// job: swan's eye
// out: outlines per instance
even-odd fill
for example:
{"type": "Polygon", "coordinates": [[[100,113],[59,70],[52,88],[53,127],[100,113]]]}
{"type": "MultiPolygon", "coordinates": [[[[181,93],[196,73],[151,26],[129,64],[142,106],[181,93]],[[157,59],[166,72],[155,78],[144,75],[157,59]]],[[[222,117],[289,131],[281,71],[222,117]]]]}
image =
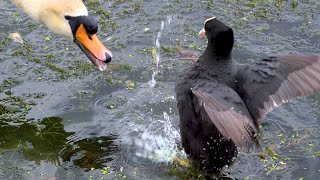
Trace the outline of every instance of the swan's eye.
{"type": "Polygon", "coordinates": [[[66,15],[65,18],[66,20],[70,20],[70,16],[68,15],[66,15]]]}

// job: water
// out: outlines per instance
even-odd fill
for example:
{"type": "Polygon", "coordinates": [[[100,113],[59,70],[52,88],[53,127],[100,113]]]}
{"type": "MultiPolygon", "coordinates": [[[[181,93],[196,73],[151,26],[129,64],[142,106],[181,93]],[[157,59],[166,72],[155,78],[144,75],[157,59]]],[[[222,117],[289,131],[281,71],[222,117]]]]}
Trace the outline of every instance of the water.
{"type": "MultiPolygon", "coordinates": [[[[113,52],[114,57],[110,71],[102,73],[96,70],[72,41],[52,35],[44,26],[40,26],[6,1],[0,4],[0,64],[1,70],[0,85],[0,179],[165,179],[197,178],[202,176],[187,168],[177,165],[176,158],[186,159],[181,148],[174,85],[177,75],[193,62],[189,59],[178,55],[177,50],[189,50],[195,54],[203,51],[206,46],[206,41],[196,36],[206,18],[214,16],[234,28],[236,40],[233,56],[238,62],[247,63],[272,55],[295,54],[319,54],[320,3],[315,0],[300,1],[297,7],[292,6],[292,1],[277,1],[281,6],[276,5],[275,1],[184,1],[109,1],[99,3],[86,3],[90,12],[100,23],[99,37],[113,52]],[[104,27],[106,19],[98,20],[105,15],[98,13],[101,8],[110,11],[111,20],[118,24],[114,30],[109,24],[104,27]],[[15,43],[5,38],[12,32],[19,32],[26,44],[15,43]]],[[[273,111],[267,117],[262,126],[262,152],[268,156],[262,159],[258,150],[249,153],[241,152],[234,165],[224,170],[230,178],[245,179],[314,179],[320,175],[319,142],[320,135],[319,94],[305,98],[300,98],[273,111]],[[269,147],[277,156],[268,155],[264,147],[269,147]]]]}

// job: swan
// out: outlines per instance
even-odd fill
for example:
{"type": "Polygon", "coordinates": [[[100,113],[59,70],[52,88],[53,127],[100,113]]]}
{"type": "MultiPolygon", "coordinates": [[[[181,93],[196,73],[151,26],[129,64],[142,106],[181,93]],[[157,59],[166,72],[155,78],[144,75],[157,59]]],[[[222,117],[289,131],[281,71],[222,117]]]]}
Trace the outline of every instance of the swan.
{"type": "Polygon", "coordinates": [[[112,52],[101,43],[96,34],[98,30],[98,25],[91,15],[89,15],[87,9],[81,0],[11,0],[12,3],[21,9],[29,16],[35,20],[45,25],[48,29],[57,34],[63,36],[73,39],[73,40],[91,61],[100,71],[104,71],[107,67],[107,63],[111,61],[112,57],[112,52]]]}

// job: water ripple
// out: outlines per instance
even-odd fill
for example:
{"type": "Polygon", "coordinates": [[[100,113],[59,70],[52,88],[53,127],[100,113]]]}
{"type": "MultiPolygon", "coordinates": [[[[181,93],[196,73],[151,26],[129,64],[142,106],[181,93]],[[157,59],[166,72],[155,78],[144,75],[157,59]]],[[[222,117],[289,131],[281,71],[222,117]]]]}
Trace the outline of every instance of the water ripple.
{"type": "Polygon", "coordinates": [[[76,107],[72,104],[69,104],[61,103],[58,105],[58,109],[59,109],[64,112],[72,112],[75,108],[76,107]]]}

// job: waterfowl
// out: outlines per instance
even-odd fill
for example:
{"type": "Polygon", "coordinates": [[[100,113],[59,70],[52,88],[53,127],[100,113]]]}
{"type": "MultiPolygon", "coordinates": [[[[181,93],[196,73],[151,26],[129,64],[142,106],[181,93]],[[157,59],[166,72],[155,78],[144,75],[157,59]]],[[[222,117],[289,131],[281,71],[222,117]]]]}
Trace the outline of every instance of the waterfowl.
{"type": "Polygon", "coordinates": [[[107,63],[111,61],[112,55],[111,51],[104,46],[98,38],[96,34],[98,30],[98,25],[94,19],[89,15],[87,9],[81,0],[15,0],[11,0],[12,3],[19,7],[31,17],[47,26],[49,30],[57,34],[71,38],[73,38],[74,41],[79,47],[86,55],[97,68],[101,71],[105,70],[107,67],[107,63]]]}
{"type": "Polygon", "coordinates": [[[231,165],[237,155],[237,147],[249,148],[255,145],[259,146],[259,142],[257,136],[259,133],[259,124],[269,111],[298,96],[303,96],[310,95],[320,90],[320,58],[316,56],[296,56],[270,57],[253,64],[238,64],[232,60],[232,50],[234,42],[233,30],[222,22],[214,17],[206,20],[204,24],[204,28],[199,32],[199,36],[206,36],[208,40],[208,44],[204,52],[194,64],[183,72],[178,78],[175,86],[177,102],[180,118],[180,130],[183,148],[192,162],[195,166],[209,172],[217,172],[227,165],[231,165]]]}

